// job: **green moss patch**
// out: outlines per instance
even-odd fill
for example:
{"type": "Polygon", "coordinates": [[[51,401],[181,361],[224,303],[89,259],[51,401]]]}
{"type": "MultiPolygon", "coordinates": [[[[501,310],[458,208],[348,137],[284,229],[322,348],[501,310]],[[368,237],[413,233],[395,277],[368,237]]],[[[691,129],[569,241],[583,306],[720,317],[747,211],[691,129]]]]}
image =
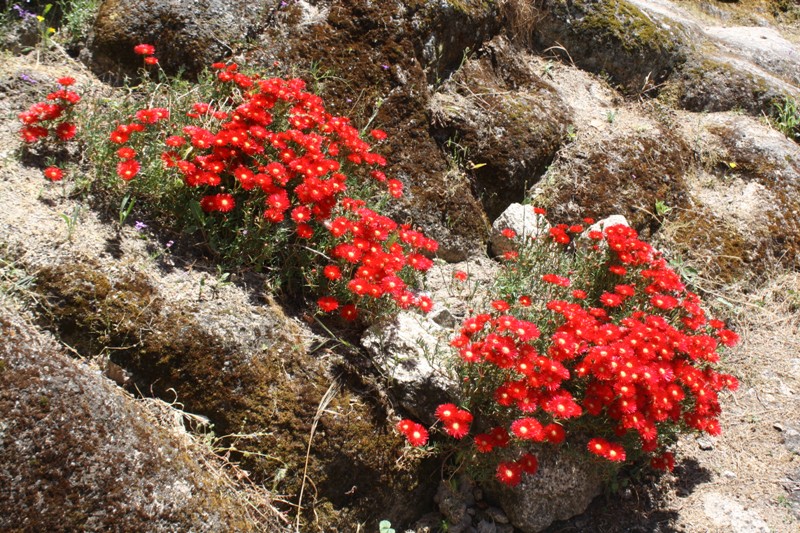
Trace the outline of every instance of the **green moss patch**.
{"type": "MultiPolygon", "coordinates": [[[[43,309],[65,341],[85,356],[107,351],[112,361],[132,373],[137,388],[169,401],[177,399],[186,411],[206,416],[212,421],[217,435],[232,435],[220,441],[220,446],[235,448],[234,456],[251,475],[252,479],[288,496],[287,501],[296,501],[302,480],[304,461],[312,424],[320,402],[334,376],[328,364],[306,352],[297,329],[276,308],[263,310],[272,315],[273,329],[263,332],[262,349],[249,354],[234,342],[213,335],[213,323],[198,325],[190,308],[162,299],[143,275],[131,274],[113,280],[93,264],[73,263],[43,268],[38,275],[37,293],[41,294],[43,309]]],[[[304,518],[325,531],[393,516],[378,516],[380,509],[391,509],[396,521],[409,520],[408,512],[423,504],[394,505],[400,493],[415,499],[413,489],[419,485],[419,461],[401,469],[397,464],[403,446],[382,411],[370,399],[369,390],[342,378],[344,385],[322,415],[311,450],[306,489],[304,518]],[[318,511],[329,507],[331,513],[318,511]]]]}

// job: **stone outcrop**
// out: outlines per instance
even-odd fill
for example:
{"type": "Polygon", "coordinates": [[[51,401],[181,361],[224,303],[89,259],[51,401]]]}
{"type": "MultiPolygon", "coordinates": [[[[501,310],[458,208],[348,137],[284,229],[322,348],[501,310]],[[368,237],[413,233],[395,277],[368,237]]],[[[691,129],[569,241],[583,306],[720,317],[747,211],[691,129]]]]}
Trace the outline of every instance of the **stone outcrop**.
{"type": "Polygon", "coordinates": [[[529,67],[505,38],[496,38],[484,45],[474,59],[468,59],[431,98],[430,105],[435,136],[452,157],[470,170],[477,193],[489,218],[496,218],[509,204],[523,200],[527,186],[534,182],[553,158],[564,139],[572,119],[570,110],[554,89],[529,67]]]}
{"type": "Polygon", "coordinates": [[[200,462],[204,454],[209,462],[210,450],[201,450],[186,434],[159,421],[154,414],[88,365],[66,356],[54,340],[5,308],[0,309],[0,445],[0,529],[7,531],[107,531],[112,530],[165,532],[179,530],[205,532],[282,530],[277,514],[267,521],[255,521],[252,507],[232,488],[234,484],[200,462]]]}
{"type": "Polygon", "coordinates": [[[190,2],[175,0],[108,0],[103,2],[94,24],[93,34],[87,46],[92,55],[88,60],[94,72],[105,78],[112,72],[118,77],[135,75],[136,69],[142,66],[141,58],[135,56],[132,49],[136,44],[145,43],[155,45],[160,63],[169,72],[185,71],[189,74],[196,74],[204,67],[227,56],[237,48],[263,24],[275,9],[272,3],[259,0],[245,3],[234,3],[217,0],[202,0],[190,2]]]}

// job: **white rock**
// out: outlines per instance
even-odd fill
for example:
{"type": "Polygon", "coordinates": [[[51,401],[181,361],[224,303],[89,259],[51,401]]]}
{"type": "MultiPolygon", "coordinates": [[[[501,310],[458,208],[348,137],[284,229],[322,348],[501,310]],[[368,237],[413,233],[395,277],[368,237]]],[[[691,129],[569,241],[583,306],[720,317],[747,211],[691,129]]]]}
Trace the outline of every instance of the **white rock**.
{"type": "Polygon", "coordinates": [[[421,421],[432,421],[433,412],[437,405],[450,400],[451,392],[455,387],[455,381],[450,377],[446,363],[447,358],[451,357],[448,341],[452,330],[442,327],[428,317],[404,311],[399,313],[392,322],[373,325],[362,335],[361,344],[370,353],[375,363],[390,380],[391,386],[397,391],[401,405],[421,421]]]}
{"type": "Polygon", "coordinates": [[[589,228],[587,231],[603,231],[607,228],[612,226],[619,225],[629,226],[627,219],[622,215],[612,215],[597,222],[591,226],[589,228]]]}
{"type": "Polygon", "coordinates": [[[513,203],[493,222],[490,243],[492,251],[495,255],[500,255],[515,248],[512,240],[505,237],[500,233],[505,229],[512,229],[517,235],[516,239],[524,239],[528,237],[536,237],[545,233],[549,230],[550,226],[544,216],[535,214],[532,206],[513,203]]]}

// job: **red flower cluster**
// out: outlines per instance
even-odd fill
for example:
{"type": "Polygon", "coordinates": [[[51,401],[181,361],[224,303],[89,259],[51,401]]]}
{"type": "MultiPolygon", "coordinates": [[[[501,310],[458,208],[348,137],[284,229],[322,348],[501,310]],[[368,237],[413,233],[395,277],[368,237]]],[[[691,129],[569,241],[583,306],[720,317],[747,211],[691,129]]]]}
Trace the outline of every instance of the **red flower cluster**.
{"type": "MultiPolygon", "coordinates": [[[[214,63],[220,93],[235,96],[215,98],[214,103],[195,102],[182,120],[191,122],[175,133],[169,111],[163,108],[141,109],[128,123],[120,124],[110,135],[110,142],[124,146],[117,153],[121,160],[116,171],[123,180],[131,180],[142,170],[135,158],[136,152],[126,144],[138,142],[138,132],[157,133],[165,146],[161,155],[164,166],[176,174],[187,187],[197,191],[203,212],[225,214],[239,208],[260,214],[268,225],[291,229],[297,239],[312,240],[310,247],[325,243],[318,256],[332,259],[322,270],[321,286],[328,295],[318,300],[319,310],[329,313],[338,310],[341,316],[351,321],[358,316],[354,305],[364,299],[389,298],[402,308],[413,306],[427,312],[432,306],[432,301],[409,290],[415,272],[425,272],[433,263],[427,256],[437,250],[438,243],[407,225],[400,225],[368,208],[365,201],[348,197],[349,190],[382,188],[393,197],[402,196],[402,184],[377,169],[387,163],[381,155],[374,153],[348,119],[327,113],[321,98],[306,91],[302,79],[260,78],[240,73],[237,64],[214,63]]],[[[138,45],[135,53],[151,56],[155,50],[148,45],[138,45]]],[[[383,130],[372,130],[372,137],[379,140],[387,138],[383,130]]]]}
{"type": "Polygon", "coordinates": [[[412,446],[422,446],[427,443],[429,436],[428,432],[425,427],[420,424],[407,419],[403,419],[396,426],[399,432],[404,435],[412,446]]]}
{"type": "MultiPolygon", "coordinates": [[[[573,290],[567,299],[540,300],[541,306],[533,305],[536,295],[514,295],[490,303],[494,310],[466,318],[452,343],[468,373],[470,367],[489,399],[481,404],[475,384],[471,384],[470,406],[482,405],[493,414],[487,419],[506,422],[474,437],[474,446],[480,454],[511,446],[526,449],[530,443],[562,443],[566,434],[564,427],[572,423],[598,432],[587,444],[588,451],[613,462],[624,462],[632,450],[658,456],[650,462],[655,468],[671,469],[675,460],[664,450],[658,436],[687,427],[714,435],[720,434],[718,393],[725,389],[736,390],[738,383],[735,377],[716,371],[720,345],[733,346],[739,338],[719,320],[708,319],[698,296],[688,290],[664,259],[631,228],[619,225],[582,240],[569,237],[583,228],[557,225],[547,241],[534,241],[526,246],[545,246],[548,253],[564,253],[563,243],[572,242],[576,248],[565,253],[580,255],[588,266],[581,274],[570,267],[570,279],[554,272],[532,277],[531,283],[542,281],[562,287],[586,283],[585,288],[573,290]]],[[[526,470],[521,461],[531,461],[528,453],[515,462],[500,462],[496,477],[512,487],[518,483],[526,470]]],[[[523,247],[519,266],[506,267],[512,279],[528,266],[526,257],[540,261],[543,254],[528,253],[523,247]]],[[[439,408],[453,413],[454,406],[448,404],[439,408]]]]}
{"type": "Polygon", "coordinates": [[[457,439],[461,439],[469,433],[469,429],[473,419],[472,414],[467,411],[458,409],[454,404],[442,404],[437,409],[435,414],[438,419],[443,422],[446,433],[450,436],[457,439]]]}
{"type": "Polygon", "coordinates": [[[64,88],[74,84],[75,80],[71,78],[61,78],[57,80],[61,88],[48,94],[45,101],[35,103],[26,111],[19,114],[18,119],[22,122],[23,126],[20,131],[21,138],[27,143],[32,143],[45,138],[51,133],[60,141],[69,141],[75,137],[77,129],[71,118],[73,106],[80,102],[80,96],[75,92],[64,88]]]}
{"type": "MultiPolygon", "coordinates": [[[[26,111],[19,114],[18,118],[23,125],[19,133],[25,143],[32,144],[49,137],[52,132],[57,142],[66,142],[72,140],[77,132],[77,128],[72,118],[73,106],[80,102],[81,98],[77,93],[66,88],[75,84],[75,79],[70,77],[63,77],[56,80],[61,88],[46,95],[46,101],[37,102],[26,111]]],[[[60,181],[63,177],[63,170],[56,167],[49,167],[42,172],[46,178],[52,181],[60,181]]]]}
{"type": "Polygon", "coordinates": [[[155,56],[155,46],[148,44],[141,44],[134,46],[134,54],[145,56],[144,59],[145,64],[150,65],[154,65],[158,63],[158,59],[155,56]]]}
{"type": "Polygon", "coordinates": [[[602,457],[610,461],[619,462],[624,462],[626,458],[626,454],[624,449],[621,445],[612,443],[600,438],[593,438],[588,442],[587,447],[590,452],[594,454],[602,457]]]}

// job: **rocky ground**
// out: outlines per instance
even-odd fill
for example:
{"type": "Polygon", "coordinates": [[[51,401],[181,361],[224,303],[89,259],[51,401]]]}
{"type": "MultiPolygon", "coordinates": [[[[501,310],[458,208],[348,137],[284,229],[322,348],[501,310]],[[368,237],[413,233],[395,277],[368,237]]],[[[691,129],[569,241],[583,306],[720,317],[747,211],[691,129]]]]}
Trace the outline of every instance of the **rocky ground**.
{"type": "Polygon", "coordinates": [[[792,532],[800,528],[800,158],[800,147],[777,131],[766,118],[784,95],[800,96],[800,11],[789,1],[650,0],[371,2],[359,0],[255,2],[246,13],[212,0],[190,13],[173,4],[107,0],[89,32],[60,46],[25,48],[25,28],[7,32],[0,74],[0,381],[0,479],[11,489],[0,490],[0,528],[24,531],[73,523],[94,530],[151,524],[151,530],[275,530],[294,527],[299,489],[304,486],[302,530],[372,531],[385,518],[398,530],[435,531],[460,521],[480,531],[509,531],[508,517],[489,494],[465,481],[443,485],[437,460],[405,449],[391,427],[398,416],[414,411],[400,391],[387,386],[384,366],[346,334],[333,340],[300,310],[281,308],[254,274],[226,276],[159,228],[120,227],[87,196],[73,194],[72,186],[45,183],[36,162],[20,158],[16,114],[47,93],[47,80],[73,75],[86,95],[113,95],[113,84],[136,63],[127,50],[139,41],[157,44],[167,70],[185,64],[191,71],[232,51],[250,65],[280,65],[309,79],[335,110],[378,125],[390,132],[390,170],[411,193],[394,215],[413,220],[442,243],[439,270],[427,283],[456,316],[465,311],[460,296],[448,292],[447,277],[457,267],[492,275],[487,246],[491,222],[511,204],[530,197],[559,220],[622,214],[660,247],[717,313],[729,319],[743,339],[724,362],[742,380],[739,392],[723,397],[722,437],[680,440],[678,465],[672,476],[638,478],[594,500],[585,513],[550,525],[546,531],[637,531],[792,532]]]}

